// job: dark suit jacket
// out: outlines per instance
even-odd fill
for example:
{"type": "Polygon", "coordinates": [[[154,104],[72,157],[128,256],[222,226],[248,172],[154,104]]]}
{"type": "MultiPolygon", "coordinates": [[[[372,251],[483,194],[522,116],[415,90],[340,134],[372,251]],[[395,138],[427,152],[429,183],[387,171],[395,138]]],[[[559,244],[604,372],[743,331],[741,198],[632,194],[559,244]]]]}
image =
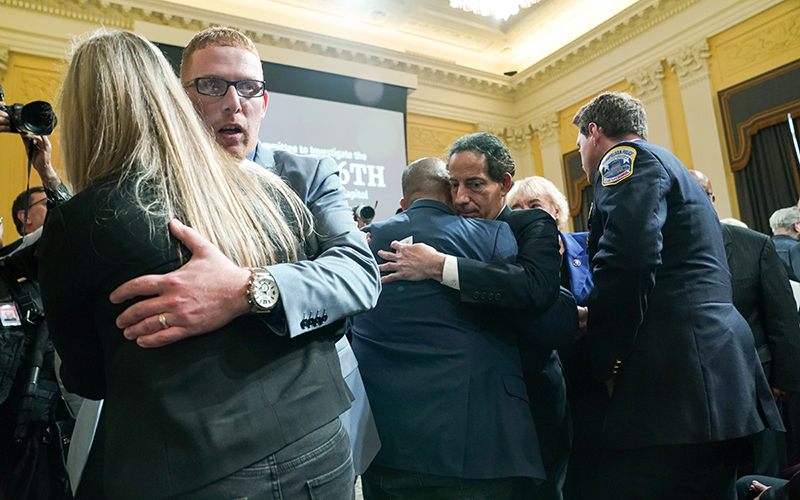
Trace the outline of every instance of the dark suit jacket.
{"type": "Polygon", "coordinates": [[[785,269],[776,252],[770,238],[758,232],[732,225],[722,224],[722,234],[731,275],[733,294],[733,303],[751,327],[759,357],[773,387],[793,392],[800,390],[800,325],[797,318],[796,305],[785,269]]]}
{"type": "Polygon", "coordinates": [[[749,326],[732,304],[730,280],[719,221],[707,195],[673,154],[661,147],[638,140],[618,143],[604,155],[594,180],[595,198],[588,249],[595,286],[589,298],[588,338],[596,374],[603,382],[616,373],[615,385],[603,431],[604,445],[623,448],[722,441],[761,432],[767,423],[781,429],[780,419],[758,358],[749,326]]]}
{"type": "Polygon", "coordinates": [[[558,233],[555,221],[548,213],[539,209],[513,211],[506,205],[497,219],[508,223],[516,237],[520,250],[514,266],[505,263],[485,262],[458,258],[459,279],[462,301],[526,309],[533,316],[538,316],[548,309],[556,300],[559,294],[559,272],[558,233]]]}
{"type": "MultiPolygon", "coordinates": [[[[374,463],[403,470],[465,478],[494,478],[519,476],[544,479],[544,474],[529,410],[516,341],[496,315],[488,316],[471,304],[462,304],[457,291],[430,280],[416,282],[399,281],[385,284],[376,308],[353,318],[352,343],[358,359],[382,444],[374,463]]],[[[413,236],[415,243],[424,242],[447,254],[484,261],[512,262],[518,250],[508,226],[500,222],[458,217],[444,204],[431,200],[418,200],[406,211],[364,229],[371,233],[371,250],[390,249],[391,241],[413,236]]]]}
{"type": "Polygon", "coordinates": [[[800,274],[800,247],[795,239],[787,235],[773,235],[772,240],[775,246],[778,255],[784,264],[790,279],[797,281],[798,279],[797,275],[800,274]]]}
{"type": "Polygon", "coordinates": [[[114,320],[129,304],[111,305],[108,296],[117,286],[140,275],[173,271],[182,264],[178,244],[170,237],[166,222],[152,236],[144,215],[130,202],[131,194],[114,189],[114,181],[85,190],[49,213],[39,250],[41,292],[53,341],[63,361],[62,376],[66,389],[92,399],[105,398],[105,428],[104,479],[107,499],[159,499],[191,490],[228,475],[276,451],[330,421],[349,407],[350,394],[341,376],[333,336],[326,328],[294,338],[274,335],[257,316],[242,316],[220,330],[156,349],[144,349],[125,339],[114,320]]]}
{"type": "Polygon", "coordinates": [[[485,263],[459,258],[458,263],[462,300],[469,300],[485,306],[493,304],[485,299],[484,292],[495,293],[495,305],[516,308],[507,312],[505,318],[509,331],[518,336],[520,353],[532,415],[539,439],[539,445],[549,482],[546,486],[555,496],[558,485],[552,478],[561,474],[571,446],[571,433],[569,421],[565,382],[559,356],[554,350],[569,345],[573,340],[577,325],[577,312],[575,300],[570,292],[559,287],[559,270],[558,233],[554,218],[542,210],[511,210],[507,205],[497,218],[508,223],[514,233],[519,249],[515,265],[504,263],[485,263]]]}

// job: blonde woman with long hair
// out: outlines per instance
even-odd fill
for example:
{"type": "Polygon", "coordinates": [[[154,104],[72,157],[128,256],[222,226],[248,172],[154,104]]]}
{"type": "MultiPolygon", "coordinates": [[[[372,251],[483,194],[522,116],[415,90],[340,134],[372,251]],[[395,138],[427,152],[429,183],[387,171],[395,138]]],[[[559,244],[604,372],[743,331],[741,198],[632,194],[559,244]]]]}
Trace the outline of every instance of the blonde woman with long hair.
{"type": "Polygon", "coordinates": [[[237,266],[254,267],[305,259],[304,242],[313,232],[312,215],[293,191],[276,176],[248,162],[232,158],[212,140],[162,53],[143,37],[126,31],[98,32],[76,44],[62,89],[61,133],[67,177],[77,195],[50,213],[39,248],[42,295],[53,341],[63,361],[61,373],[66,388],[91,399],[105,398],[99,441],[104,499],[272,498],[273,485],[262,480],[276,459],[322,434],[331,435],[324,459],[332,465],[321,480],[295,485],[288,475],[282,488],[304,490],[306,495],[350,498],[353,475],[347,436],[336,417],[349,406],[349,393],[339,372],[334,332],[324,329],[297,338],[268,334],[265,322],[253,315],[242,316],[211,334],[192,337],[158,349],[145,349],[124,337],[114,320],[128,304],[112,305],[108,295],[119,285],[137,276],[170,272],[188,260],[191,253],[170,236],[168,225],[173,218],[195,229],[237,266]],[[299,423],[286,418],[293,411],[312,407],[314,416],[299,423]]]}

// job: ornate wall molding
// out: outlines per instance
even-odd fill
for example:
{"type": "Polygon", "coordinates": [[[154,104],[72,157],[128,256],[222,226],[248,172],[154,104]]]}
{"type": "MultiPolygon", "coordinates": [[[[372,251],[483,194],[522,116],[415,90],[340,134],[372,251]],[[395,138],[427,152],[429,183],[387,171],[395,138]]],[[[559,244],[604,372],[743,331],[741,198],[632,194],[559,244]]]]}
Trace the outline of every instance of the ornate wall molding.
{"type": "Polygon", "coordinates": [[[0,46],[0,85],[4,82],[6,74],[8,69],[9,57],[9,51],[8,47],[0,46]]]}
{"type": "Polygon", "coordinates": [[[154,1],[64,0],[0,0],[0,4],[31,11],[113,27],[132,29],[135,22],[140,21],[194,31],[198,31],[215,24],[223,23],[238,28],[258,43],[415,74],[422,83],[439,88],[510,101],[514,101],[550,84],[680,12],[700,0],[659,0],[642,11],[632,13],[630,18],[609,27],[603,32],[562,51],[548,60],[525,71],[527,77],[521,75],[514,79],[475,70],[422,55],[404,53],[263,23],[256,23],[240,17],[229,16],[154,1]]]}
{"type": "Polygon", "coordinates": [[[551,143],[559,140],[559,122],[557,113],[553,113],[543,117],[534,120],[532,127],[534,131],[538,134],[542,145],[551,143]]]}
{"type": "Polygon", "coordinates": [[[543,67],[537,64],[523,74],[531,74],[515,88],[515,92],[521,97],[528,95],[564,77],[570,73],[629,41],[686,9],[701,0],[661,0],[656,4],[648,7],[643,11],[636,15],[576,47],[566,54],[560,53],[557,58],[543,67]]]}
{"type": "Polygon", "coordinates": [[[678,77],[681,83],[687,82],[693,80],[698,76],[708,76],[707,61],[710,57],[709,47],[708,43],[705,39],[683,48],[676,53],[666,58],[667,62],[678,77]]]}
{"type": "Polygon", "coordinates": [[[644,100],[654,97],[659,97],[663,96],[662,81],[665,77],[663,66],[660,61],[641,69],[633,75],[627,78],[634,92],[639,99],[644,100]]]}

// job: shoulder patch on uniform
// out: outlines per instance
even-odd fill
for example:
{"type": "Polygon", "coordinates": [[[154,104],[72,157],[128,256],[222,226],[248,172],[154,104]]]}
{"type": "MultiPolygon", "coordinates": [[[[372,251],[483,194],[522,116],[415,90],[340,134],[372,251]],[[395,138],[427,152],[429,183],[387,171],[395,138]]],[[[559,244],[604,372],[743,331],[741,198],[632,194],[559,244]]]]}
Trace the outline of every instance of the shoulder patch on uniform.
{"type": "Polygon", "coordinates": [[[620,146],[609,151],[605,156],[600,165],[600,170],[603,186],[607,186],[614,185],[631,176],[633,172],[634,161],[637,153],[634,148],[627,146],[620,146]]]}

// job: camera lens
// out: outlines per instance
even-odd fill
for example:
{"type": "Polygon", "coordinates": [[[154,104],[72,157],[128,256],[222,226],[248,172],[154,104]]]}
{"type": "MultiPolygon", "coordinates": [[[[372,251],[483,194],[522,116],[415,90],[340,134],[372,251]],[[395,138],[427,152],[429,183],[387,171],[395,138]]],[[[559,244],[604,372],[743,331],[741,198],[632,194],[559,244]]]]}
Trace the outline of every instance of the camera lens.
{"type": "Polygon", "coordinates": [[[19,128],[36,135],[50,135],[53,131],[57,123],[57,118],[50,104],[43,101],[34,101],[22,107],[19,116],[19,128]]]}

